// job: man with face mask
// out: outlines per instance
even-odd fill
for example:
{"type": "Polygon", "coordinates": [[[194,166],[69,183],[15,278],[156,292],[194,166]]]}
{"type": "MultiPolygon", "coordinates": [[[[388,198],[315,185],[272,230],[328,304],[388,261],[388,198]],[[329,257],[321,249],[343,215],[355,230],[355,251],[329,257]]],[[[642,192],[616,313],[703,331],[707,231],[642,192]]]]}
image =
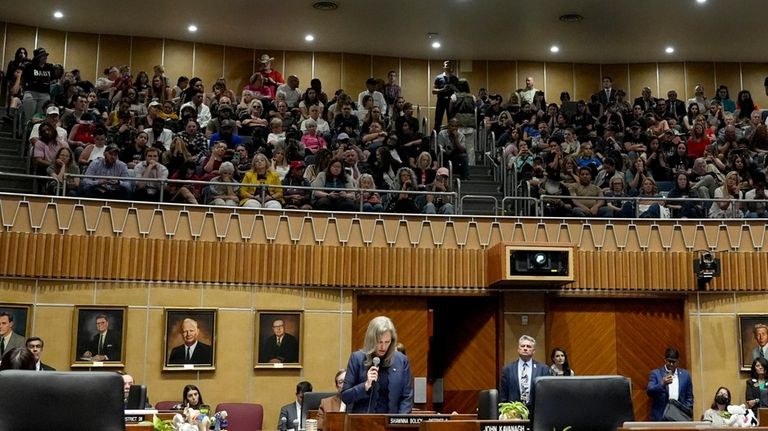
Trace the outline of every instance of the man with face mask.
{"type": "Polygon", "coordinates": [[[694,398],[690,374],[685,370],[679,367],[679,359],[680,355],[678,350],[670,347],[665,350],[665,365],[657,369],[651,371],[647,388],[647,393],[652,402],[650,421],[660,421],[664,420],[665,410],[670,400],[676,400],[690,411],[692,411],[694,398]]]}

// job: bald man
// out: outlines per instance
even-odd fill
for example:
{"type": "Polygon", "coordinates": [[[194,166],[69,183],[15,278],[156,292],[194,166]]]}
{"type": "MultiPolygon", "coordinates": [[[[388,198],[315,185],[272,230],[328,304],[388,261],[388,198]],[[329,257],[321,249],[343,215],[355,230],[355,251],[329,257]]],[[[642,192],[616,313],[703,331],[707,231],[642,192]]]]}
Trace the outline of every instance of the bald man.
{"type": "Polygon", "coordinates": [[[195,319],[187,318],[182,321],[181,333],[185,344],[174,347],[170,354],[168,364],[175,364],[213,365],[213,351],[212,347],[198,340],[200,333],[198,323],[195,319]]]}

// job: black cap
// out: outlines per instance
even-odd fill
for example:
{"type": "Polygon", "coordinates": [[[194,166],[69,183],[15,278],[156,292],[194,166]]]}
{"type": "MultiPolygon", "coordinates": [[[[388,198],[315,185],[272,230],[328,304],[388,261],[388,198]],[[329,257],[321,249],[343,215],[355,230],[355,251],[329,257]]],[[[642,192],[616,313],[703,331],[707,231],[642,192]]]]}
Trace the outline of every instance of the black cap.
{"type": "Polygon", "coordinates": [[[45,49],[46,48],[40,47],[39,47],[33,51],[33,59],[36,60],[41,57],[49,55],[45,49]]]}
{"type": "Polygon", "coordinates": [[[114,144],[107,145],[104,151],[105,153],[110,152],[119,152],[119,148],[118,146],[114,144]]]}

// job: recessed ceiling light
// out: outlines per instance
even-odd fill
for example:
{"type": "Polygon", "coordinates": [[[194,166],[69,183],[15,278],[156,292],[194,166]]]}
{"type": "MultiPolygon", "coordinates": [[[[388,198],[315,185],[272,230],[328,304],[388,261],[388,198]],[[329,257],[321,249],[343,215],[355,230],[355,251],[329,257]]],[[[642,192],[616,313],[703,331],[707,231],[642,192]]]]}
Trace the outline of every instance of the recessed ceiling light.
{"type": "Polygon", "coordinates": [[[666,48],[665,51],[667,54],[671,54],[674,53],[675,49],[672,47],[670,46],[666,48]]]}
{"type": "Polygon", "coordinates": [[[555,53],[559,52],[560,48],[556,45],[554,45],[550,47],[550,51],[553,53],[555,53]]]}
{"type": "Polygon", "coordinates": [[[338,4],[333,1],[318,1],[312,4],[313,8],[323,11],[330,11],[335,10],[338,8],[338,4]]]}
{"type": "Polygon", "coordinates": [[[696,3],[702,4],[706,3],[707,0],[695,0],[698,2],[696,3]]]}
{"type": "Polygon", "coordinates": [[[437,41],[435,41],[431,44],[432,48],[437,49],[441,47],[441,43],[437,41]]]}
{"type": "Polygon", "coordinates": [[[314,41],[314,36],[310,34],[308,34],[305,36],[305,40],[308,42],[310,42],[314,41]]]}
{"type": "Polygon", "coordinates": [[[59,19],[63,18],[64,16],[64,14],[60,11],[55,11],[53,14],[54,18],[59,19]]]}
{"type": "Polygon", "coordinates": [[[191,32],[197,32],[198,29],[196,25],[193,24],[188,26],[188,31],[191,32]]]}

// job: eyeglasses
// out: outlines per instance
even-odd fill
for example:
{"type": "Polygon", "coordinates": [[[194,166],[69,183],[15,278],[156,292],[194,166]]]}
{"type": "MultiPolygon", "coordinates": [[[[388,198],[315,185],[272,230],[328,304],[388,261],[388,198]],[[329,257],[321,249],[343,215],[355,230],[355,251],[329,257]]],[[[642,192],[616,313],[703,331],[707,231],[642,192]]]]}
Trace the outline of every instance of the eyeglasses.
{"type": "Polygon", "coordinates": [[[336,384],[339,385],[340,385],[344,384],[344,380],[342,379],[340,380],[336,380],[336,384]]]}

